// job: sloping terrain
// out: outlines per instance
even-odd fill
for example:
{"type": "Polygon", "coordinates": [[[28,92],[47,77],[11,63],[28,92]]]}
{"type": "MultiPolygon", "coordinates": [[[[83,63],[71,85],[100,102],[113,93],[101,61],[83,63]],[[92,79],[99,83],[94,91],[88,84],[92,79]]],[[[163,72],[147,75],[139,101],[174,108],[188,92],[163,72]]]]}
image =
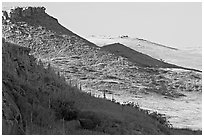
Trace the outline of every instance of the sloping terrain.
{"type": "Polygon", "coordinates": [[[96,44],[101,47],[105,45],[107,45],[115,43],[120,43],[134,50],[150,56],[156,59],[161,60],[161,59],[166,62],[180,66],[184,67],[198,70],[202,70],[202,46],[198,47],[197,47],[194,45],[191,46],[193,47],[181,48],[174,48],[166,46],[156,43],[147,40],[136,38],[134,38],[126,36],[115,37],[111,36],[97,36],[93,35],[91,36],[87,36],[86,39],[96,44]]]}
{"type": "Polygon", "coordinates": [[[137,66],[148,67],[153,67],[170,68],[178,68],[178,66],[171,64],[166,63],[162,61],[155,59],[149,56],[136,51],[130,48],[126,47],[126,46],[119,43],[113,43],[115,44],[106,45],[101,48],[101,50],[105,50],[110,52],[116,55],[121,56],[126,58],[131,62],[135,63],[137,66]]]}
{"type": "MultiPolygon", "coordinates": [[[[135,95],[155,93],[162,96],[167,97],[177,98],[185,96],[185,91],[194,92],[201,92],[202,86],[201,77],[200,73],[187,71],[175,72],[171,70],[156,68],[138,66],[138,65],[124,57],[112,53],[108,51],[102,50],[97,46],[73,33],[60,25],[55,18],[50,16],[45,13],[45,8],[39,8],[30,7],[26,8],[16,8],[12,10],[3,12],[2,30],[2,34],[6,41],[17,44],[21,46],[31,48],[30,54],[42,62],[46,67],[49,63],[57,73],[58,72],[65,77],[66,81],[72,85],[79,86],[83,92],[88,92],[93,96],[104,98],[111,98],[108,96],[112,95],[112,99],[119,97],[123,98],[124,95],[134,94],[135,95]]],[[[92,104],[98,104],[98,99],[94,99],[97,100],[92,104]]],[[[80,100],[86,101],[81,98],[77,98],[80,100]]],[[[110,110],[114,108],[113,106],[110,110]]]]}
{"type": "MultiPolygon", "coordinates": [[[[137,92],[144,89],[149,88],[163,89],[164,87],[170,89],[174,86],[174,82],[167,78],[164,78],[167,83],[162,86],[159,84],[151,86],[152,78],[157,80],[157,76],[153,75],[160,75],[161,71],[155,68],[146,68],[136,65],[124,57],[116,55],[107,51],[101,50],[95,45],[85,40],[68,30],[64,28],[58,23],[56,19],[46,14],[44,8],[16,8],[8,12],[4,12],[3,29],[3,37],[8,41],[27,47],[31,48],[31,53],[36,57],[42,60],[43,63],[49,63],[69,80],[69,79],[73,81],[81,84],[83,89],[87,90],[92,89],[102,92],[109,87],[108,91],[109,90],[115,89],[117,94],[121,94],[119,92],[124,92],[124,89],[137,92]]],[[[176,90],[170,92],[165,90],[158,90],[157,93],[166,95],[175,96],[179,95],[178,91],[176,90]]],[[[188,89],[188,84],[186,87],[185,81],[178,87],[184,87],[183,90],[188,89]]],[[[158,80],[161,80],[160,76],[158,80]]],[[[200,89],[200,86],[197,87],[200,89]]]]}
{"type": "Polygon", "coordinates": [[[36,60],[33,56],[29,55],[30,49],[6,42],[3,38],[2,61],[3,65],[2,74],[2,88],[2,128],[3,134],[66,134],[145,134],[200,134],[200,132],[186,130],[170,129],[167,124],[168,124],[162,116],[155,113],[151,114],[131,105],[122,106],[107,100],[96,98],[82,92],[78,88],[69,86],[63,77],[58,74],[56,74],[50,66],[43,66],[42,62],[36,60]]]}

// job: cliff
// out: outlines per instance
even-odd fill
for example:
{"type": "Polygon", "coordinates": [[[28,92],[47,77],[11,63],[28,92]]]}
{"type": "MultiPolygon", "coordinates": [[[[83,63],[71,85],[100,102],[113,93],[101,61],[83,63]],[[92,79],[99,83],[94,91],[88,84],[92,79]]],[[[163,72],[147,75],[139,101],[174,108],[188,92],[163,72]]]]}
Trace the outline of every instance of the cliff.
{"type": "MultiPolygon", "coordinates": [[[[66,28],[59,24],[57,19],[49,15],[45,12],[46,8],[44,7],[15,7],[7,10],[3,10],[2,13],[2,24],[5,25],[18,24],[18,23],[22,25],[21,27],[23,27],[23,24],[25,24],[29,26],[41,27],[41,29],[45,29],[46,28],[48,30],[53,31],[59,35],[69,35],[69,36],[74,38],[77,37],[79,38],[90,45],[96,47],[96,45],[79,36],[66,28]]],[[[17,28],[14,26],[8,29],[12,29],[10,30],[17,28]]],[[[24,27],[26,27],[25,25],[24,27]]]]}
{"type": "Polygon", "coordinates": [[[6,11],[3,11],[3,20],[18,21],[24,18],[33,18],[39,16],[44,16],[45,14],[45,8],[43,7],[15,7],[17,8],[13,8],[6,11]]]}

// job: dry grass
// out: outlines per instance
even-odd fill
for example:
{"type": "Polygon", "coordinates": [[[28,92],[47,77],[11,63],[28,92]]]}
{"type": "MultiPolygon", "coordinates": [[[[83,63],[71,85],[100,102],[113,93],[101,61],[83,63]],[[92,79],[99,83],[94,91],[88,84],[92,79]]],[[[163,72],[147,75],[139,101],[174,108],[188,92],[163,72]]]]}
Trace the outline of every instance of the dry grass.
{"type": "MultiPolygon", "coordinates": [[[[3,43],[3,80],[3,93],[8,93],[20,110],[22,116],[22,120],[24,124],[23,129],[25,134],[33,134],[37,135],[46,134],[89,134],[93,135],[106,134],[183,134],[195,134],[201,132],[193,132],[189,130],[185,130],[171,129],[164,124],[160,123],[157,119],[153,118],[144,111],[141,110],[137,107],[132,107],[131,105],[123,106],[104,99],[96,98],[80,91],[77,87],[73,87],[67,84],[64,78],[54,71],[49,65],[45,69],[41,62],[31,60],[33,57],[29,55],[25,48],[9,43],[3,43]],[[81,126],[79,122],[79,118],[85,118],[96,122],[96,127],[88,130],[81,126]],[[69,119],[66,115],[77,115],[69,119]],[[19,52],[23,52],[20,55],[19,52]]],[[[3,120],[7,120],[5,116],[3,120]]],[[[6,114],[6,110],[4,110],[6,114]]]]}

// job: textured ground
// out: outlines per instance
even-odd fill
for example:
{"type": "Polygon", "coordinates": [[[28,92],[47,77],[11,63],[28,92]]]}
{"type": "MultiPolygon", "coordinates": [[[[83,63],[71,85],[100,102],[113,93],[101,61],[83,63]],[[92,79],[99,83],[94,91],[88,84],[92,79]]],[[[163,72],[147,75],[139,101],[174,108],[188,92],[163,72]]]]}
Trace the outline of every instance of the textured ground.
{"type": "Polygon", "coordinates": [[[42,61],[44,65],[49,64],[58,72],[66,78],[67,82],[73,85],[77,85],[81,89],[86,92],[91,92],[102,96],[111,94],[121,96],[128,95],[129,93],[137,95],[138,94],[144,94],[155,93],[164,97],[170,97],[177,98],[185,96],[185,92],[201,92],[202,86],[201,77],[201,73],[192,71],[174,71],[166,69],[158,68],[145,67],[135,64],[126,58],[100,49],[101,48],[73,33],[60,25],[56,19],[44,13],[40,13],[29,17],[21,17],[14,20],[8,20],[10,19],[3,20],[2,30],[2,34],[6,41],[18,44],[22,46],[31,48],[31,54],[38,59],[42,61]]]}
{"type": "Polygon", "coordinates": [[[91,35],[93,36],[87,36],[86,39],[96,44],[101,47],[105,45],[116,43],[120,43],[123,44],[132,49],[138,51],[142,53],[150,56],[159,60],[161,59],[165,61],[166,62],[174,64],[180,66],[202,70],[202,46],[191,45],[191,47],[175,48],[171,48],[175,46],[173,45],[169,45],[167,46],[153,42],[152,43],[150,38],[150,40],[141,39],[133,37],[123,36],[114,37],[114,36],[97,36],[91,35]]]}

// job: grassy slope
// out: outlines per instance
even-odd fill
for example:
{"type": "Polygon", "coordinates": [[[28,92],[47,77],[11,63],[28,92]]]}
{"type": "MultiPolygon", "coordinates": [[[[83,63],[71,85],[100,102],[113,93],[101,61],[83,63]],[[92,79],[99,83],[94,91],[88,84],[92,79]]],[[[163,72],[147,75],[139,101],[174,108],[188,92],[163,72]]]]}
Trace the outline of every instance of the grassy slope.
{"type": "MultiPolygon", "coordinates": [[[[3,45],[3,55],[2,59],[3,67],[3,93],[6,93],[13,98],[21,113],[23,122],[23,133],[26,134],[196,134],[201,132],[193,132],[189,130],[172,130],[162,124],[157,120],[151,117],[144,111],[139,111],[139,109],[128,106],[123,106],[104,99],[95,98],[85,93],[83,93],[77,88],[66,84],[63,77],[57,75],[49,66],[46,70],[39,61],[38,63],[32,56],[28,55],[29,49],[5,42],[3,45]],[[81,127],[78,120],[85,117],[90,114],[93,114],[94,119],[99,120],[100,124],[95,128],[87,130],[81,127]],[[62,121],[63,118],[61,113],[63,109],[67,109],[66,115],[75,115],[77,116],[68,120],[62,121]],[[67,102],[68,106],[58,106],[55,102],[57,101],[66,104],[67,102]],[[76,113],[72,113],[74,109],[76,113]],[[31,120],[31,113],[32,115],[32,123],[31,120]]],[[[5,130],[6,128],[3,128],[3,134],[11,134],[5,130]]],[[[6,113],[6,109],[3,108],[3,113],[6,113]]],[[[2,119],[7,120],[5,116],[2,119]]],[[[4,95],[2,99],[6,99],[4,95]]],[[[6,127],[6,125],[2,126],[6,127]]]]}
{"type": "Polygon", "coordinates": [[[140,66],[145,67],[153,67],[170,68],[179,68],[189,70],[199,71],[200,72],[199,70],[191,69],[182,67],[172,64],[171,64],[158,60],[147,55],[134,50],[130,48],[125,46],[125,45],[119,43],[116,43],[112,44],[106,45],[101,48],[101,50],[105,50],[110,52],[116,55],[125,57],[130,61],[140,66]]]}
{"type": "Polygon", "coordinates": [[[115,43],[115,44],[106,45],[101,48],[103,50],[105,50],[120,56],[126,57],[129,61],[133,62],[138,65],[141,66],[145,67],[149,66],[156,67],[173,68],[177,67],[176,66],[176,65],[169,64],[158,60],[151,57],[142,53],[136,51],[132,49],[127,47],[124,45],[119,43],[115,43]]]}

